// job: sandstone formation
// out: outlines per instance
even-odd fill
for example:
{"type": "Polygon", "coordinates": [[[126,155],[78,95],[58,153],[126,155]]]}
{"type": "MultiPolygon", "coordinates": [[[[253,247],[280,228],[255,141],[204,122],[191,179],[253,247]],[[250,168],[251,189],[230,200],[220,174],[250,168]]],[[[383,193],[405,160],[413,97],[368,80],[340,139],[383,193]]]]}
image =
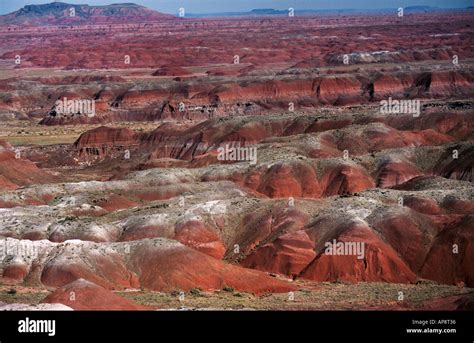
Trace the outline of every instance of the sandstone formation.
{"type": "MultiPolygon", "coordinates": [[[[190,304],[175,297],[182,292],[207,309],[212,298],[237,309],[268,301],[268,308],[289,309],[340,308],[371,309],[472,309],[474,200],[472,173],[474,161],[473,11],[443,11],[412,13],[401,18],[394,14],[266,16],[211,18],[176,18],[132,4],[98,6],[55,4],[27,6],[17,12],[0,17],[0,219],[0,289],[42,293],[40,307],[85,310],[145,310],[185,307],[190,304]],[[338,295],[368,289],[372,292],[354,302],[315,305],[328,290],[338,295]],[[398,289],[407,290],[408,301],[396,301],[398,289]],[[72,7],[77,16],[66,16],[72,7]],[[378,303],[379,296],[390,301],[378,303]]],[[[11,303],[0,309],[25,309],[12,294],[11,303]]]]}
{"type": "Polygon", "coordinates": [[[46,297],[42,302],[45,303],[57,303],[62,304],[76,310],[129,310],[144,310],[147,308],[121,297],[103,288],[83,279],[78,279],[71,283],[57,289],[46,297]]]}

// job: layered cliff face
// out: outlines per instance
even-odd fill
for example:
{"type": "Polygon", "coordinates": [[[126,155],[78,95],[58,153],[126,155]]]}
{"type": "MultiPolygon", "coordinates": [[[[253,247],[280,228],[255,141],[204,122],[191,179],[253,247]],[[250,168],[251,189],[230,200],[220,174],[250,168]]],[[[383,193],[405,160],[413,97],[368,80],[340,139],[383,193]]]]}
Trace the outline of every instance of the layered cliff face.
{"type": "MultiPolygon", "coordinates": [[[[70,27],[37,28],[37,32],[13,27],[1,42],[3,54],[0,58],[15,69],[38,67],[63,70],[57,75],[39,73],[26,76],[29,82],[21,82],[13,73],[0,80],[0,109],[6,118],[41,118],[44,125],[95,124],[122,121],[190,120],[202,121],[210,118],[241,115],[256,115],[295,110],[307,111],[315,107],[375,104],[388,99],[467,99],[473,95],[471,36],[469,24],[473,14],[452,13],[450,25],[437,15],[408,17],[395,25],[391,17],[363,18],[348,17],[344,26],[325,27],[319,23],[332,24],[334,18],[298,18],[298,28],[287,18],[270,18],[263,22],[245,19],[199,21],[194,19],[162,20],[146,23],[141,18],[154,15],[135,5],[117,5],[81,8],[78,4],[78,21],[87,17],[91,22],[89,26],[82,23],[70,27]],[[76,115],[51,116],[55,102],[64,98],[95,101],[96,112],[93,116],[76,115]],[[100,26],[100,18],[109,18],[109,11],[114,12],[113,18],[125,17],[123,25],[113,23],[100,26]],[[239,49],[242,32],[258,32],[239,49]],[[195,34],[189,38],[185,32],[192,26],[195,34]],[[177,53],[169,53],[161,47],[173,47],[177,53]],[[72,40],[76,42],[73,47],[66,43],[72,40]],[[14,63],[17,56],[21,57],[18,65],[14,63]],[[133,32],[133,43],[129,38],[129,32],[133,32]],[[48,40],[41,39],[47,32],[48,40]]],[[[57,17],[54,7],[67,5],[32,5],[25,13],[12,15],[16,19],[35,18],[45,11],[44,18],[57,17]]]]}
{"type": "MultiPolygon", "coordinates": [[[[117,121],[202,120],[218,117],[253,115],[263,115],[277,112],[308,111],[311,107],[340,106],[363,104],[370,106],[378,106],[381,101],[386,101],[390,98],[397,99],[413,99],[420,100],[434,98],[469,98],[474,92],[471,74],[464,71],[436,71],[429,74],[430,81],[428,85],[417,86],[417,78],[426,77],[423,73],[415,70],[407,72],[389,72],[370,82],[360,78],[355,73],[344,77],[330,75],[307,77],[299,76],[289,81],[287,77],[275,76],[281,80],[263,81],[255,80],[245,81],[225,80],[216,86],[214,80],[200,77],[194,80],[162,81],[139,80],[132,83],[115,78],[89,77],[78,87],[72,77],[60,80],[45,80],[39,79],[27,85],[29,93],[27,97],[19,92],[13,92],[0,105],[3,110],[18,110],[19,103],[32,109],[25,114],[32,117],[42,117],[41,124],[48,125],[82,124],[89,123],[93,124],[117,121]],[[93,100],[95,110],[92,116],[74,112],[67,115],[55,115],[55,103],[65,100],[93,100]],[[65,91],[64,84],[70,83],[69,90],[65,91]],[[40,104],[43,110],[33,109],[40,104]],[[48,82],[43,88],[43,82],[48,82]]],[[[9,88],[15,87],[16,80],[4,80],[5,86],[9,88]]],[[[176,71],[177,76],[185,71],[176,71]]]]}
{"type": "Polygon", "coordinates": [[[111,155],[118,152],[122,153],[129,148],[137,144],[137,135],[132,130],[124,128],[120,129],[109,128],[102,126],[88,132],[80,137],[74,144],[75,148],[79,150],[79,155],[88,155],[99,156],[111,155]]]}

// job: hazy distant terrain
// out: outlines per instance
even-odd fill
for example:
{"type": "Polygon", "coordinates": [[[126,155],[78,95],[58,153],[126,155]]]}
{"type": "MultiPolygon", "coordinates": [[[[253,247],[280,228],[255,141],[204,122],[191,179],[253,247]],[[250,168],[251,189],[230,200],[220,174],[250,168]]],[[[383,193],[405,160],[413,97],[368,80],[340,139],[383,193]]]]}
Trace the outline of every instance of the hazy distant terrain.
{"type": "Polygon", "coordinates": [[[474,189],[472,185],[474,122],[474,32],[472,11],[413,7],[403,9],[314,11],[259,9],[248,12],[219,13],[216,18],[168,15],[134,4],[95,6],[55,3],[29,6],[0,17],[0,235],[4,248],[0,257],[0,309],[24,309],[41,303],[44,309],[106,310],[193,309],[319,310],[464,310],[473,308],[474,266],[474,189]]]}

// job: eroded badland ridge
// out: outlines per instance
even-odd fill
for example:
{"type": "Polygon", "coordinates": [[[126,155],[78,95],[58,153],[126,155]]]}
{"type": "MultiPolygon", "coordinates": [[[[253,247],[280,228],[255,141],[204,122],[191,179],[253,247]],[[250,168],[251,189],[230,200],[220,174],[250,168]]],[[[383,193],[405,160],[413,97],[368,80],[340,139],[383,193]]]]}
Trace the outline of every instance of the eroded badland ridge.
{"type": "Polygon", "coordinates": [[[474,158],[473,13],[458,11],[372,14],[239,17],[193,19],[170,16],[132,4],[93,6],[56,3],[25,8],[0,18],[0,244],[0,308],[19,309],[43,303],[40,308],[107,309],[205,308],[308,309],[472,309],[474,280],[474,210],[472,176],[474,158]]]}

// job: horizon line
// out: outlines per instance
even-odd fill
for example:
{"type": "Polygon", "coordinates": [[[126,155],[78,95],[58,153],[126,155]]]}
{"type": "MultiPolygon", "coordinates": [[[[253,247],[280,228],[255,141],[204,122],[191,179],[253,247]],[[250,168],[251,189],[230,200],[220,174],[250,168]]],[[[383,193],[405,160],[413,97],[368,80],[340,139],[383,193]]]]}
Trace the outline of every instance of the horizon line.
{"type": "MultiPolygon", "coordinates": [[[[17,9],[10,12],[0,13],[0,16],[11,14],[27,6],[40,6],[55,3],[59,3],[76,6],[105,7],[115,5],[134,5],[143,7],[163,14],[176,15],[180,7],[176,7],[176,11],[172,12],[165,10],[156,9],[133,2],[126,1],[124,2],[116,2],[106,5],[91,5],[87,3],[73,4],[75,3],[69,3],[65,1],[52,1],[47,3],[27,5],[22,6],[17,9]]],[[[252,14],[253,11],[260,10],[266,10],[283,11],[288,10],[288,8],[268,7],[257,7],[248,10],[234,11],[197,12],[193,11],[186,14],[186,17],[191,16],[217,16],[234,15],[236,16],[241,15],[252,14]]],[[[349,7],[345,8],[329,8],[325,9],[305,8],[299,8],[292,6],[295,12],[303,11],[320,12],[339,12],[343,11],[364,12],[370,12],[383,11],[396,10],[400,7],[388,7],[366,8],[353,8],[349,7]]],[[[411,5],[407,6],[400,6],[404,9],[409,8],[425,8],[430,9],[434,12],[435,11],[465,10],[474,8],[474,6],[450,7],[444,7],[425,5],[411,5]]],[[[261,14],[261,16],[265,16],[265,14],[261,14]]]]}

